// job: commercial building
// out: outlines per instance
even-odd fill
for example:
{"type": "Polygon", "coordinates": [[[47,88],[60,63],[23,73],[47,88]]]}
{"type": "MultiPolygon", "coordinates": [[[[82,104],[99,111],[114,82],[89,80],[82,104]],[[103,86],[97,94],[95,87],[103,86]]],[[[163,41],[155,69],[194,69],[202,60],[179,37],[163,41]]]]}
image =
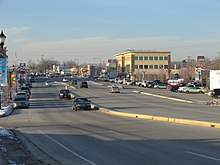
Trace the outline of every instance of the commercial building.
{"type": "Polygon", "coordinates": [[[117,76],[123,78],[129,78],[133,80],[148,80],[159,79],[164,81],[165,79],[169,79],[171,68],[170,70],[171,60],[171,52],[167,51],[168,52],[164,51],[138,50],[129,50],[118,54],[114,54],[117,61],[117,69],[116,67],[117,72],[117,76]]]}

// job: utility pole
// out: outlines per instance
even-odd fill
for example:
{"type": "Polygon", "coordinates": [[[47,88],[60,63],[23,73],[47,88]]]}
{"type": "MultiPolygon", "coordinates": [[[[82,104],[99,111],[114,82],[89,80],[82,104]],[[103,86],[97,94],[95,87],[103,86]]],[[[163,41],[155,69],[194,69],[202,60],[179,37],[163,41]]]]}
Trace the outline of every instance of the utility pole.
{"type": "Polygon", "coordinates": [[[188,58],[187,67],[188,79],[189,80],[191,81],[190,74],[190,66],[189,68],[190,61],[190,57],[192,56],[187,56],[188,58]]]}

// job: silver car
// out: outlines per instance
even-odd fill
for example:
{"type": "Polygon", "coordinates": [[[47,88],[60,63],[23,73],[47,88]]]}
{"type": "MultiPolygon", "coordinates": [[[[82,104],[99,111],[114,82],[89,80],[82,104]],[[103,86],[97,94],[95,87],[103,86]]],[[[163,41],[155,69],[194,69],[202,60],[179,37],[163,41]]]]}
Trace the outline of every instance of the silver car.
{"type": "Polygon", "coordinates": [[[29,100],[25,97],[15,97],[14,101],[13,102],[13,108],[29,108],[30,102],[29,104],[29,100]]]}

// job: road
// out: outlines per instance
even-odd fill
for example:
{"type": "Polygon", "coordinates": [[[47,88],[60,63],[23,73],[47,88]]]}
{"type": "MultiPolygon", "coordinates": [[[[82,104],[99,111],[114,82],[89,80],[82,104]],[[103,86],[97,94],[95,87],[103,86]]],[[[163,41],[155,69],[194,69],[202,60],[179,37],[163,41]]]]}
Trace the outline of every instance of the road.
{"type": "MultiPolygon", "coordinates": [[[[44,83],[35,83],[32,92],[31,105],[30,109],[15,110],[13,115],[6,118],[2,118],[0,122],[2,126],[17,129],[33,144],[42,152],[55,160],[59,164],[66,165],[103,164],[120,165],[124,164],[129,165],[139,164],[141,165],[152,164],[159,165],[163,164],[176,165],[200,164],[203,165],[215,165],[220,164],[220,130],[215,128],[209,128],[194,126],[176,124],[147,120],[136,119],[107,115],[97,110],[89,111],[75,111],[71,110],[71,100],[58,100],[58,94],[59,90],[64,87],[61,85],[55,85],[51,87],[45,87],[44,83]]],[[[81,96],[89,96],[92,101],[102,106],[116,110],[125,111],[132,111],[158,114],[163,115],[171,114],[175,116],[179,114],[188,117],[191,112],[194,117],[206,119],[210,116],[215,117],[219,115],[215,107],[207,112],[204,106],[179,103],[147,96],[142,96],[135,93],[128,89],[123,90],[121,94],[109,94],[107,87],[99,86],[90,83],[88,89],[72,89],[73,92],[81,96]]],[[[32,151],[35,156],[41,159],[41,155],[37,152],[32,151]]]]}

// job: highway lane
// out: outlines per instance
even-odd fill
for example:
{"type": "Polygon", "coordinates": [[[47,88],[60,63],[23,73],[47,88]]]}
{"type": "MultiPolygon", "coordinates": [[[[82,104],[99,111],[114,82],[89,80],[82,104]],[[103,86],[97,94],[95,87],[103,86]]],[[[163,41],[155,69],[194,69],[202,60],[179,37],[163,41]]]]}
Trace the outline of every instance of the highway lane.
{"type": "MultiPolygon", "coordinates": [[[[15,127],[23,133],[27,138],[44,152],[55,159],[63,165],[84,164],[132,164],[190,164],[220,164],[219,137],[220,133],[219,129],[211,128],[212,129],[191,126],[187,126],[160,122],[112,116],[107,115],[95,110],[93,111],[78,111],[76,112],[71,110],[71,100],[58,100],[58,93],[59,89],[64,87],[58,85],[46,88],[42,84],[38,84],[32,90],[31,109],[16,110],[14,114],[8,118],[2,118],[1,125],[12,128],[15,127]]],[[[89,90],[83,89],[79,93],[88,93],[90,89],[89,90]]]]}
{"type": "Polygon", "coordinates": [[[89,82],[90,87],[87,89],[73,89],[72,91],[78,95],[90,97],[92,101],[108,109],[113,110],[125,112],[145,114],[159,116],[178,118],[190,119],[206,121],[220,122],[220,115],[219,106],[213,106],[193,104],[178,102],[174,101],[151,96],[143,95],[138,93],[134,93],[132,87],[127,88],[123,89],[120,94],[116,93],[115,94],[109,93],[109,88],[106,86],[102,86],[89,82]]]}

